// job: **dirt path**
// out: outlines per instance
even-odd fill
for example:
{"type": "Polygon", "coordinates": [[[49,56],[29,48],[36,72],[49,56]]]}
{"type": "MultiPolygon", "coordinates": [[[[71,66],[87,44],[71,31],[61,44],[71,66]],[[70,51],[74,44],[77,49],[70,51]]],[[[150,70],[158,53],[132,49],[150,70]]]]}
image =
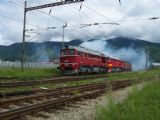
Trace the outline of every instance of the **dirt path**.
{"type": "Polygon", "coordinates": [[[38,115],[42,116],[40,117],[27,116],[27,120],[93,120],[94,115],[96,111],[97,106],[107,106],[109,99],[109,97],[112,97],[112,100],[116,103],[123,102],[123,100],[127,98],[127,97],[130,93],[131,92],[136,88],[141,89],[145,84],[143,83],[135,86],[129,87],[128,87],[124,89],[118,90],[120,91],[115,91],[108,94],[104,94],[103,96],[96,98],[98,99],[87,100],[89,101],[79,102],[77,103],[71,107],[65,107],[65,109],[52,111],[51,113],[43,112],[42,112],[38,115]]]}

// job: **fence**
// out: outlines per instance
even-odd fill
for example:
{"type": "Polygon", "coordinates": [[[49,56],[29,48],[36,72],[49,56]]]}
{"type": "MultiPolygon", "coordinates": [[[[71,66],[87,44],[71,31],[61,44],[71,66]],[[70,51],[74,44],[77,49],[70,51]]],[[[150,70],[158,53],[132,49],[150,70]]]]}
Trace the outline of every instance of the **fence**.
{"type": "MultiPolygon", "coordinates": [[[[24,65],[25,68],[57,68],[58,64],[57,63],[49,62],[26,62],[24,65]]],[[[19,61],[12,62],[8,61],[1,61],[0,59],[0,68],[20,68],[21,66],[21,62],[19,61]]]]}

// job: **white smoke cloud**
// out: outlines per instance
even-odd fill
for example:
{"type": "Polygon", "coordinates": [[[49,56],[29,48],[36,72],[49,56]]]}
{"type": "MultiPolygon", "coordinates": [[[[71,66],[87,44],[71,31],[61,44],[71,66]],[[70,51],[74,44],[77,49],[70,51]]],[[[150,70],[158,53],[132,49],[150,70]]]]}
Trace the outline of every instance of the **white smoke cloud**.
{"type": "Polygon", "coordinates": [[[38,48],[36,48],[36,54],[34,54],[38,56],[37,61],[40,62],[45,61],[49,61],[49,54],[48,54],[46,49],[47,49],[46,45],[44,45],[38,48]]]}
{"type": "Polygon", "coordinates": [[[146,65],[146,57],[145,50],[141,49],[134,49],[131,47],[124,48],[118,49],[116,49],[109,45],[106,41],[102,40],[94,40],[96,41],[91,41],[82,43],[81,46],[94,50],[98,51],[106,55],[107,56],[116,58],[124,60],[130,62],[132,65],[133,70],[136,71],[140,70],[144,70],[146,65]]]}

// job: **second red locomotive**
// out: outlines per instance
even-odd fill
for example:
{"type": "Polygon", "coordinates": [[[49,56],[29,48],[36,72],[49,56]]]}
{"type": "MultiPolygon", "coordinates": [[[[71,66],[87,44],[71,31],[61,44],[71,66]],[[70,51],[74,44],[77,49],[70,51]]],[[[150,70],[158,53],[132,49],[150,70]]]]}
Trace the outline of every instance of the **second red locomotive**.
{"type": "Polygon", "coordinates": [[[66,48],[61,49],[60,58],[60,62],[59,67],[62,73],[65,74],[81,74],[98,73],[107,73],[108,71],[112,72],[123,71],[131,71],[132,67],[130,63],[117,59],[109,57],[107,57],[103,54],[97,51],[91,50],[83,47],[69,46],[64,47],[66,48]]]}

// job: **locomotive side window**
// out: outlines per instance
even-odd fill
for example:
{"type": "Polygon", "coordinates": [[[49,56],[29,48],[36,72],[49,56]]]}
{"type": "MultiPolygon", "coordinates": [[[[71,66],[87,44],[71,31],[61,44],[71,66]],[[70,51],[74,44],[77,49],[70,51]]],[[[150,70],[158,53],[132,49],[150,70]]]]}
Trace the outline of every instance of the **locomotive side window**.
{"type": "Polygon", "coordinates": [[[106,63],[106,60],[104,56],[102,59],[102,63],[106,63]]]}

